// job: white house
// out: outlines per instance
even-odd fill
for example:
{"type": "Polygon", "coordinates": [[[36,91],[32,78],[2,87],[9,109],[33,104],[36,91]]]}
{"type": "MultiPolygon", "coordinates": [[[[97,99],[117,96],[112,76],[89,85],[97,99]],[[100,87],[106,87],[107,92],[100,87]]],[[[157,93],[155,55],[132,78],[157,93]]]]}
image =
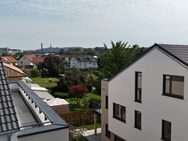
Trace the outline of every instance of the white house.
{"type": "Polygon", "coordinates": [[[98,68],[97,59],[96,57],[92,56],[75,56],[71,58],[70,61],[70,68],[74,68],[85,69],[96,69],[98,68]]]}
{"type": "Polygon", "coordinates": [[[36,69],[38,64],[43,62],[45,58],[44,56],[32,54],[28,54],[30,55],[25,55],[21,58],[18,60],[18,65],[19,67],[28,68],[36,69]]]}
{"type": "Polygon", "coordinates": [[[145,54],[110,80],[102,82],[102,140],[106,141],[110,140],[115,141],[183,141],[188,141],[188,121],[187,123],[188,115],[188,65],[188,46],[180,45],[154,44],[145,54]]]}
{"type": "Polygon", "coordinates": [[[69,141],[69,128],[68,124],[53,111],[29,86],[27,86],[24,82],[20,81],[8,83],[4,69],[2,61],[0,59],[0,141],[57,141],[69,141]]]}

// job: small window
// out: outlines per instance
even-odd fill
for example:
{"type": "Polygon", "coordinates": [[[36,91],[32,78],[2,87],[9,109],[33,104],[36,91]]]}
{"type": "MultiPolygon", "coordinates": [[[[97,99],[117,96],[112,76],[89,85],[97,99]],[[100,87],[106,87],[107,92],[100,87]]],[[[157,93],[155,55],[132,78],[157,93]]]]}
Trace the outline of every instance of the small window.
{"type": "Polygon", "coordinates": [[[39,109],[39,113],[42,113],[41,109],[40,111],[39,109]]]}
{"type": "Polygon", "coordinates": [[[119,120],[123,122],[126,122],[126,108],[125,107],[115,103],[113,103],[113,116],[114,118],[119,120]]]}
{"type": "Polygon", "coordinates": [[[109,130],[108,129],[108,124],[105,124],[105,134],[109,139],[111,136],[111,134],[109,130]]]}
{"type": "Polygon", "coordinates": [[[163,120],[162,121],[162,140],[165,141],[171,141],[171,122],[163,120]]]}
{"type": "Polygon", "coordinates": [[[135,100],[136,102],[140,102],[141,104],[142,100],[142,72],[136,72],[135,75],[135,100]]]}
{"type": "Polygon", "coordinates": [[[45,115],[45,121],[49,120],[48,119],[45,115]]]}
{"type": "Polygon", "coordinates": [[[125,140],[117,136],[115,136],[114,139],[114,141],[125,141],[125,140]]]}
{"type": "Polygon", "coordinates": [[[141,112],[139,111],[135,111],[135,128],[139,129],[140,131],[141,129],[141,112]]]}
{"type": "Polygon", "coordinates": [[[183,99],[184,95],[184,77],[182,76],[176,76],[168,75],[164,75],[163,78],[163,95],[169,96],[177,98],[183,99]]]}
{"type": "Polygon", "coordinates": [[[105,108],[108,109],[108,96],[105,96],[105,108]]]}

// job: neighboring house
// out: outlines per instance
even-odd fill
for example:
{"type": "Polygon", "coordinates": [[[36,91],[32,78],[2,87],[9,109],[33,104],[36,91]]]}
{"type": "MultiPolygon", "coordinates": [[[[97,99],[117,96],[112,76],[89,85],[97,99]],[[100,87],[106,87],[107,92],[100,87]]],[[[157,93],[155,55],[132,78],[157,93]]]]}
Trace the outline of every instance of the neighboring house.
{"type": "Polygon", "coordinates": [[[44,56],[33,54],[28,54],[30,55],[25,55],[20,59],[18,61],[18,66],[20,67],[27,68],[36,69],[38,64],[43,63],[45,58],[44,56]]]}
{"type": "Polygon", "coordinates": [[[65,121],[61,118],[39,97],[27,86],[24,82],[20,81],[8,83],[4,70],[3,64],[0,60],[0,141],[57,141],[69,141],[69,127],[65,121]]]}
{"type": "Polygon", "coordinates": [[[97,59],[96,57],[92,56],[73,56],[75,57],[71,57],[70,62],[70,68],[87,69],[96,69],[98,68],[97,59]]]}
{"type": "Polygon", "coordinates": [[[15,65],[16,66],[17,65],[17,61],[14,57],[10,56],[1,56],[3,62],[7,63],[8,64],[15,65]]]}
{"type": "Polygon", "coordinates": [[[10,64],[4,63],[3,63],[5,70],[6,75],[9,80],[20,80],[21,78],[26,76],[26,74],[19,68],[10,64]]]}
{"type": "Polygon", "coordinates": [[[187,131],[188,129],[188,109],[187,111],[188,103],[188,46],[181,45],[154,44],[144,55],[128,66],[122,71],[110,80],[102,81],[101,92],[102,90],[102,141],[161,141],[186,141],[188,137],[187,131]]]}

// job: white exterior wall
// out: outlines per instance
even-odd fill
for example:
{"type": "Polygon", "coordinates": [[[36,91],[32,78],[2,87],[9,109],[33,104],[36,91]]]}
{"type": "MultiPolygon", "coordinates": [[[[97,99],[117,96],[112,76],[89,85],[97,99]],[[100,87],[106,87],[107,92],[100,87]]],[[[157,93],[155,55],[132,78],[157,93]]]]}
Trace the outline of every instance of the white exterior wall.
{"type": "Polygon", "coordinates": [[[77,61],[73,56],[70,61],[70,68],[78,68],[79,65],[77,61]]]}
{"type": "Polygon", "coordinates": [[[22,58],[18,60],[18,66],[22,67],[29,66],[33,66],[33,69],[36,69],[37,68],[36,64],[34,64],[29,60],[23,56],[22,58]],[[21,62],[22,62],[22,63],[21,64],[21,62]]]}
{"type": "Polygon", "coordinates": [[[97,68],[98,68],[97,62],[89,62],[91,61],[85,62],[78,62],[73,56],[70,61],[70,68],[75,68],[84,69],[97,68]]]}
{"type": "Polygon", "coordinates": [[[172,123],[171,127],[172,131],[171,136],[171,141],[188,141],[188,86],[188,70],[177,62],[157,49],[155,48],[152,50],[142,58],[128,68],[122,72],[109,82],[109,111],[108,115],[109,123],[109,130],[119,136],[128,141],[160,141],[161,139],[162,119],[169,121],[172,123]],[[162,96],[163,88],[163,74],[167,74],[184,76],[184,100],[165,96],[162,96]],[[134,102],[135,98],[135,71],[139,71],[142,72],[142,103],[134,102]],[[113,103],[117,103],[122,105],[126,107],[126,124],[120,121],[113,118],[113,103]],[[134,114],[135,110],[142,111],[142,130],[134,129],[134,114]]]}
{"type": "Polygon", "coordinates": [[[69,128],[65,129],[59,130],[57,130],[49,132],[42,133],[29,136],[21,137],[20,136],[19,141],[69,141],[69,128]]]}

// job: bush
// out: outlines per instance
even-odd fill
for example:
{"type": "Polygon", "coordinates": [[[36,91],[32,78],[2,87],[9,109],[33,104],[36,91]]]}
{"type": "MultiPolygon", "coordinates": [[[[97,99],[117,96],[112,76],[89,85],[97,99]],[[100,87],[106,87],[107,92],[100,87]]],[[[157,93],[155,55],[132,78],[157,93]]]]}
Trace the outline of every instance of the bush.
{"type": "Polygon", "coordinates": [[[39,77],[40,75],[40,71],[37,69],[35,69],[31,71],[30,74],[31,77],[39,77]]]}

